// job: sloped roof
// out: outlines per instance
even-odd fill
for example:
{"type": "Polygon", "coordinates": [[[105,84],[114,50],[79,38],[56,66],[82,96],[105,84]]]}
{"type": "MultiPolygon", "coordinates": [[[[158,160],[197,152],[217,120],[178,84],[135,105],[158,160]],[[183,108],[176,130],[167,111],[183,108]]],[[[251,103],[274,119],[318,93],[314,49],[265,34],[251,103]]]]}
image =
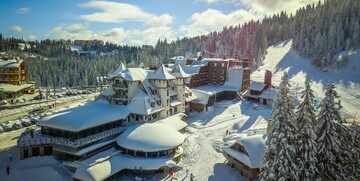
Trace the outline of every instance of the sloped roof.
{"type": "Polygon", "coordinates": [[[163,166],[166,166],[166,162],[172,159],[172,155],[170,156],[166,156],[153,158],[135,157],[130,156],[121,154],[116,148],[112,148],[106,151],[108,155],[99,155],[103,153],[103,152],[96,155],[81,162],[82,163],[73,175],[73,178],[80,179],[78,180],[95,181],[106,180],[106,179],[122,170],[127,169],[141,168],[144,170],[154,170],[158,169],[163,166]]]}
{"type": "Polygon", "coordinates": [[[100,100],[91,102],[83,106],[78,107],[62,111],[56,113],[46,117],[37,123],[37,125],[66,130],[71,131],[78,131],[86,129],[100,125],[112,122],[117,120],[124,119],[128,116],[129,113],[126,107],[121,105],[113,105],[108,102],[104,100],[100,100]]]}
{"type": "Polygon", "coordinates": [[[112,72],[107,75],[107,78],[110,79],[112,78],[121,72],[126,69],[126,67],[123,63],[122,61],[115,71],[112,72]]]}
{"type": "Polygon", "coordinates": [[[248,155],[240,151],[232,149],[233,148],[229,147],[223,148],[225,152],[246,165],[251,168],[258,168],[262,167],[264,163],[263,162],[262,158],[264,154],[266,149],[265,142],[265,136],[263,135],[252,135],[254,136],[250,136],[243,138],[242,138],[235,143],[235,144],[239,144],[243,146],[246,150],[248,154],[248,155]]]}
{"type": "Polygon", "coordinates": [[[131,100],[128,106],[127,105],[129,112],[136,114],[146,115],[150,114],[154,112],[160,111],[164,109],[163,107],[156,104],[154,98],[148,94],[147,94],[141,90],[139,90],[131,100]],[[155,103],[154,107],[150,107],[152,102],[155,103]]]}
{"type": "Polygon", "coordinates": [[[165,80],[168,80],[175,79],[175,77],[169,73],[166,69],[164,65],[161,65],[154,73],[149,75],[148,78],[149,79],[165,80]]]}
{"type": "Polygon", "coordinates": [[[188,124],[184,121],[181,120],[185,117],[187,117],[186,114],[182,113],[178,113],[178,114],[173,115],[163,119],[158,120],[154,120],[153,122],[166,124],[167,125],[172,127],[177,130],[180,130],[188,126],[188,124]]]}
{"type": "Polygon", "coordinates": [[[117,144],[122,147],[134,150],[139,150],[149,152],[165,150],[175,148],[183,143],[185,139],[184,135],[180,133],[174,128],[168,125],[163,123],[159,123],[155,122],[156,123],[147,123],[132,125],[128,126],[127,130],[124,131],[117,139],[117,144]]]}
{"type": "Polygon", "coordinates": [[[110,96],[114,94],[115,94],[114,90],[110,88],[109,88],[107,89],[106,89],[100,93],[102,96],[110,96]]]}
{"type": "Polygon", "coordinates": [[[172,75],[178,78],[186,78],[190,77],[190,75],[184,72],[184,71],[180,65],[181,64],[176,64],[173,70],[172,71],[172,75]]]}
{"type": "Polygon", "coordinates": [[[259,98],[268,99],[275,100],[277,98],[278,90],[274,88],[269,88],[267,89],[266,89],[258,96],[259,98]]]}
{"type": "Polygon", "coordinates": [[[142,68],[127,68],[115,76],[116,77],[121,77],[128,81],[141,81],[145,79],[149,74],[153,72],[152,70],[146,70],[142,68]]]}
{"type": "Polygon", "coordinates": [[[252,82],[248,89],[250,90],[261,91],[265,88],[265,84],[260,82],[252,82]]]}
{"type": "Polygon", "coordinates": [[[23,61],[24,60],[20,60],[18,61],[14,59],[12,59],[10,60],[0,61],[0,68],[15,68],[20,66],[20,65],[23,61]]]}

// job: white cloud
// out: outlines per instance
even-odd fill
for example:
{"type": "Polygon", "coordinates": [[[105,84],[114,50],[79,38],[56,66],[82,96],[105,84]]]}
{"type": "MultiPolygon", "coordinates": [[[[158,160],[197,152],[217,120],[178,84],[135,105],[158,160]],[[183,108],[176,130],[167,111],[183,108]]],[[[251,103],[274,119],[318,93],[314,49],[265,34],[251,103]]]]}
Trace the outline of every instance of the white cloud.
{"type": "Polygon", "coordinates": [[[206,2],[207,4],[211,4],[219,2],[221,0],[198,0],[196,1],[206,2]]]}
{"type": "Polygon", "coordinates": [[[250,10],[248,11],[253,12],[260,13],[266,15],[271,15],[275,13],[278,13],[285,10],[288,13],[295,13],[297,9],[306,5],[316,3],[320,0],[269,0],[239,0],[241,5],[247,6],[246,7],[250,10]]]}
{"type": "Polygon", "coordinates": [[[62,24],[55,27],[46,35],[46,37],[58,39],[69,39],[73,40],[80,39],[98,39],[122,45],[126,44],[133,45],[155,45],[159,38],[163,39],[166,38],[169,40],[174,40],[175,38],[172,30],[168,27],[151,27],[147,29],[143,30],[136,29],[130,30],[126,30],[122,27],[118,27],[101,31],[94,31],[90,30],[90,24],[72,24],[70,25],[62,24]]]}
{"type": "Polygon", "coordinates": [[[129,4],[106,1],[90,1],[90,2],[79,4],[79,7],[84,8],[91,8],[100,9],[100,12],[96,12],[91,14],[82,15],[78,18],[91,22],[114,23],[120,23],[132,21],[143,22],[147,22],[151,21],[157,24],[163,25],[171,23],[173,18],[169,14],[164,14],[158,17],[154,15],[144,11],[137,6],[129,4]],[[159,22],[160,20],[165,22],[159,22]]]}
{"type": "Polygon", "coordinates": [[[263,17],[257,14],[253,14],[245,10],[239,10],[231,12],[227,14],[225,14],[218,10],[213,9],[209,9],[203,12],[193,14],[189,20],[190,24],[181,26],[180,31],[186,36],[195,36],[209,33],[213,31],[217,31],[221,30],[224,26],[228,26],[241,24],[245,22],[247,22],[253,19],[255,20],[260,18],[263,17]]]}
{"type": "Polygon", "coordinates": [[[36,36],[34,35],[29,35],[29,38],[27,38],[31,41],[32,41],[36,40],[36,36]]]}
{"type": "Polygon", "coordinates": [[[47,37],[51,36],[56,38],[59,39],[66,39],[64,40],[71,39],[93,39],[93,31],[91,30],[89,30],[89,24],[74,24],[70,25],[62,24],[60,25],[55,27],[45,36],[47,37]]]}
{"type": "Polygon", "coordinates": [[[31,10],[31,9],[27,7],[24,7],[16,9],[16,12],[19,14],[28,14],[31,10]]]}
{"type": "Polygon", "coordinates": [[[18,26],[19,25],[13,25],[15,26],[11,26],[10,29],[11,30],[15,32],[19,32],[17,33],[22,32],[22,27],[18,26]]]}
{"type": "Polygon", "coordinates": [[[174,19],[171,15],[167,14],[163,14],[163,15],[156,17],[158,16],[155,16],[147,22],[146,23],[147,25],[154,26],[164,26],[168,25],[172,23],[174,19]]]}

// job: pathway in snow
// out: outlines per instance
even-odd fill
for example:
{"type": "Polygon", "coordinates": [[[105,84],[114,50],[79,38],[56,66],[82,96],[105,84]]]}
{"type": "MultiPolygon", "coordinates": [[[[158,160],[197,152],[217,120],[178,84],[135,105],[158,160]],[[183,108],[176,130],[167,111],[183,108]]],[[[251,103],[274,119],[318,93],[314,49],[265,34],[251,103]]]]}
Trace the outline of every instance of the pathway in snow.
{"type": "Polygon", "coordinates": [[[184,169],[177,173],[177,177],[181,180],[190,180],[189,176],[186,173],[186,169],[195,176],[194,180],[221,180],[225,179],[229,181],[235,181],[244,180],[239,172],[226,165],[226,160],[222,152],[222,148],[224,145],[224,138],[227,130],[232,131],[235,124],[241,124],[246,121],[240,117],[241,113],[240,112],[239,103],[231,105],[227,108],[217,107],[215,109],[215,118],[213,107],[209,108],[208,112],[197,113],[189,116],[188,121],[190,123],[187,134],[187,139],[183,145],[184,149],[184,153],[183,158],[180,164],[184,169]]]}

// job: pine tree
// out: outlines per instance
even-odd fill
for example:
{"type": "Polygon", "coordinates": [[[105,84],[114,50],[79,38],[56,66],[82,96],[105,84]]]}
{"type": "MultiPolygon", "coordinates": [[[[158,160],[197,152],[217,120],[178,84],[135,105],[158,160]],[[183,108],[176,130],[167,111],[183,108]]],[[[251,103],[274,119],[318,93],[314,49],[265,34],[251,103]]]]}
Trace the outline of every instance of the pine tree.
{"type": "Polygon", "coordinates": [[[309,181],[314,179],[316,175],[317,171],[317,160],[316,156],[317,151],[316,142],[316,137],[314,127],[314,123],[316,123],[316,118],[314,105],[315,97],[313,91],[310,87],[310,81],[307,76],[305,83],[305,89],[302,93],[302,97],[303,101],[300,104],[297,109],[296,118],[295,118],[298,131],[296,136],[297,140],[296,149],[298,153],[298,158],[299,176],[300,180],[309,181]]]}
{"type": "Polygon", "coordinates": [[[294,117],[294,106],[291,99],[290,95],[288,77],[287,73],[283,73],[282,82],[280,83],[278,95],[273,105],[273,109],[271,117],[272,127],[268,135],[266,143],[267,147],[264,157],[264,166],[265,167],[261,168],[260,179],[263,180],[275,181],[280,180],[299,180],[297,167],[295,163],[296,151],[294,145],[294,134],[295,130],[294,117]]]}
{"type": "Polygon", "coordinates": [[[316,127],[317,138],[318,148],[317,150],[318,154],[318,163],[319,177],[323,180],[342,180],[344,171],[342,164],[342,161],[340,157],[340,148],[341,144],[336,129],[336,120],[338,119],[337,110],[335,102],[335,97],[336,93],[334,89],[335,87],[331,81],[330,81],[326,91],[325,96],[322,100],[319,106],[320,110],[318,116],[318,123],[316,127]]]}

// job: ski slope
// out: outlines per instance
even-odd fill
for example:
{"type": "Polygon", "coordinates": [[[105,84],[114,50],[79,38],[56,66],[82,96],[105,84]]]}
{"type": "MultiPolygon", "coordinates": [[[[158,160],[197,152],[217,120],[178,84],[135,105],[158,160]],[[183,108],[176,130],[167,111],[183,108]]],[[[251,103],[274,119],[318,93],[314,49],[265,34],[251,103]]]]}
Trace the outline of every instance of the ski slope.
{"type": "Polygon", "coordinates": [[[276,88],[279,84],[284,71],[288,72],[292,92],[294,96],[300,99],[300,94],[304,87],[305,77],[309,76],[312,81],[312,85],[311,86],[314,91],[315,96],[320,100],[324,97],[324,87],[330,79],[335,83],[337,91],[341,100],[343,116],[348,120],[354,119],[359,120],[360,112],[360,49],[354,52],[342,52],[341,56],[348,55],[349,59],[348,64],[342,68],[335,70],[329,69],[325,72],[322,70],[315,68],[308,59],[301,58],[297,52],[291,48],[292,43],[291,39],[271,46],[267,50],[267,54],[263,63],[264,64],[251,74],[251,81],[264,81],[265,70],[269,70],[273,72],[273,77],[272,82],[276,88]]]}

